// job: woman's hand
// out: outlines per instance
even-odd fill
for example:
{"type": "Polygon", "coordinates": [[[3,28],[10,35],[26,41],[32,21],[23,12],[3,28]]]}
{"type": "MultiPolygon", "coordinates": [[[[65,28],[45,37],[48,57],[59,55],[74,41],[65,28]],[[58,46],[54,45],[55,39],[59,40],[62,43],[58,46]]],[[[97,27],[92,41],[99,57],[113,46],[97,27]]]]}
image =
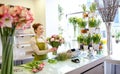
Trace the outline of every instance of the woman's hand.
{"type": "Polygon", "coordinates": [[[54,47],[50,49],[49,48],[49,52],[53,52],[57,50],[59,48],[54,47]]]}

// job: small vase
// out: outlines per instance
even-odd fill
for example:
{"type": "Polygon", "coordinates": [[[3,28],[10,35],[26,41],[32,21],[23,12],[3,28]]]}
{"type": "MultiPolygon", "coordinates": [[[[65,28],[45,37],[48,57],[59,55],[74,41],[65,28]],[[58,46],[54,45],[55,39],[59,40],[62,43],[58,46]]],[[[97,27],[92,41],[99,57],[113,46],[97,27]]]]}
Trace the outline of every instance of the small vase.
{"type": "Polygon", "coordinates": [[[51,53],[54,55],[57,55],[57,50],[51,53]]]}

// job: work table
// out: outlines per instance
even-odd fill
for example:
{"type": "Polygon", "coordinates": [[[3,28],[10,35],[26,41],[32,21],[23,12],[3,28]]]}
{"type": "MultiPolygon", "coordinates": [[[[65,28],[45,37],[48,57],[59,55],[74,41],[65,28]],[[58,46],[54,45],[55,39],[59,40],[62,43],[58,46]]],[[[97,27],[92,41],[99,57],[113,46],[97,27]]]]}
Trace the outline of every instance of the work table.
{"type": "MultiPolygon", "coordinates": [[[[45,65],[42,71],[40,71],[37,73],[35,74],[86,74],[83,72],[87,72],[86,71],[93,68],[98,65],[103,64],[103,62],[104,62],[106,57],[104,56],[99,55],[91,59],[85,58],[81,58],[81,59],[80,63],[75,63],[71,62],[71,60],[70,59],[65,61],[60,61],[55,64],[51,64],[47,62],[49,60],[44,60],[45,65]]],[[[15,72],[13,73],[15,74],[33,74],[33,73],[26,69],[22,67],[18,67],[20,66],[14,68],[19,71],[15,72]]]]}

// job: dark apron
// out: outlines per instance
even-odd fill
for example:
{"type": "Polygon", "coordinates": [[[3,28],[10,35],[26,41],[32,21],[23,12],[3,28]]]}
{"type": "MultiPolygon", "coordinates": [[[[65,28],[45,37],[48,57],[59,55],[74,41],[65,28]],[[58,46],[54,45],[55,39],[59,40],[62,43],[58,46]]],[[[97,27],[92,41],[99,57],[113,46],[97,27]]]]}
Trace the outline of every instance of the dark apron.
{"type": "MultiPolygon", "coordinates": [[[[41,50],[46,50],[46,46],[45,42],[39,42],[37,41],[37,37],[35,37],[36,43],[36,44],[41,52],[41,50]]],[[[34,55],[34,60],[36,61],[43,60],[47,59],[47,54],[41,55],[37,55],[35,52],[34,55]]]]}

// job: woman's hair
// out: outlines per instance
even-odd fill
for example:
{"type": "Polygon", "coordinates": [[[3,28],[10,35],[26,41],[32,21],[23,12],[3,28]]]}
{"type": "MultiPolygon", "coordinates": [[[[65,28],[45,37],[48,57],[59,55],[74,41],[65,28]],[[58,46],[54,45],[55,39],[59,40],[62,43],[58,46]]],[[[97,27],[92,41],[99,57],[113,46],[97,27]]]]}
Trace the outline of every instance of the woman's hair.
{"type": "Polygon", "coordinates": [[[39,26],[44,26],[42,24],[38,23],[34,23],[32,26],[35,32],[35,29],[36,31],[39,26]]]}

